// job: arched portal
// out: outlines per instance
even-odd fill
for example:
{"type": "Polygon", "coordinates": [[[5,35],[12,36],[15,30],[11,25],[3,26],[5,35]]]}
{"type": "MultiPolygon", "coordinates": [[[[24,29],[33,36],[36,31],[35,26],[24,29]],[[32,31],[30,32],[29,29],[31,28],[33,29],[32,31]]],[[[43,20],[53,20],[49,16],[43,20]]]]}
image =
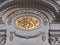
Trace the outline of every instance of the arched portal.
{"type": "Polygon", "coordinates": [[[16,1],[18,0],[9,0],[11,1],[7,1],[0,5],[1,6],[0,9],[1,13],[1,17],[2,23],[3,21],[5,25],[4,25],[6,30],[7,30],[5,37],[6,35],[8,36],[4,38],[7,39],[5,41],[5,45],[50,45],[51,44],[50,41],[50,35],[51,23],[54,23],[55,19],[57,20],[58,16],[57,15],[58,10],[54,2],[52,1],[53,2],[49,1],[51,2],[42,0],[38,1],[39,0],[36,1],[32,0],[34,1],[29,0],[31,1],[25,0],[27,1],[22,0],[24,1],[20,0],[16,1]]]}

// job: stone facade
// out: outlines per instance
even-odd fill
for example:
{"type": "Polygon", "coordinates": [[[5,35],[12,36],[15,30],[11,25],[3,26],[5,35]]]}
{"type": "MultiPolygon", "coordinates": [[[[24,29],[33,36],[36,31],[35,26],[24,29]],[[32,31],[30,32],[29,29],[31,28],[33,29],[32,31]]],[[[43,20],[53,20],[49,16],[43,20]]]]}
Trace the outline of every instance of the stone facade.
{"type": "Polygon", "coordinates": [[[59,1],[53,0],[0,0],[0,45],[60,45],[60,6],[59,1]]]}

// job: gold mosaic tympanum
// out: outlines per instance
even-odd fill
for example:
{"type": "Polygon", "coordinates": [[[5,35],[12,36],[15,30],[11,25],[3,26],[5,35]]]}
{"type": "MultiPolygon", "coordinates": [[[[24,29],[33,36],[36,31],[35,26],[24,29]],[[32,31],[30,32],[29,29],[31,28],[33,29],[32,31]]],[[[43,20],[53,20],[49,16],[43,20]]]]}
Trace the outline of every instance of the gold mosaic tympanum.
{"type": "Polygon", "coordinates": [[[35,28],[38,27],[39,23],[40,23],[38,19],[36,17],[30,16],[22,16],[16,20],[16,25],[17,27],[22,29],[25,30],[30,30],[35,28]]]}

